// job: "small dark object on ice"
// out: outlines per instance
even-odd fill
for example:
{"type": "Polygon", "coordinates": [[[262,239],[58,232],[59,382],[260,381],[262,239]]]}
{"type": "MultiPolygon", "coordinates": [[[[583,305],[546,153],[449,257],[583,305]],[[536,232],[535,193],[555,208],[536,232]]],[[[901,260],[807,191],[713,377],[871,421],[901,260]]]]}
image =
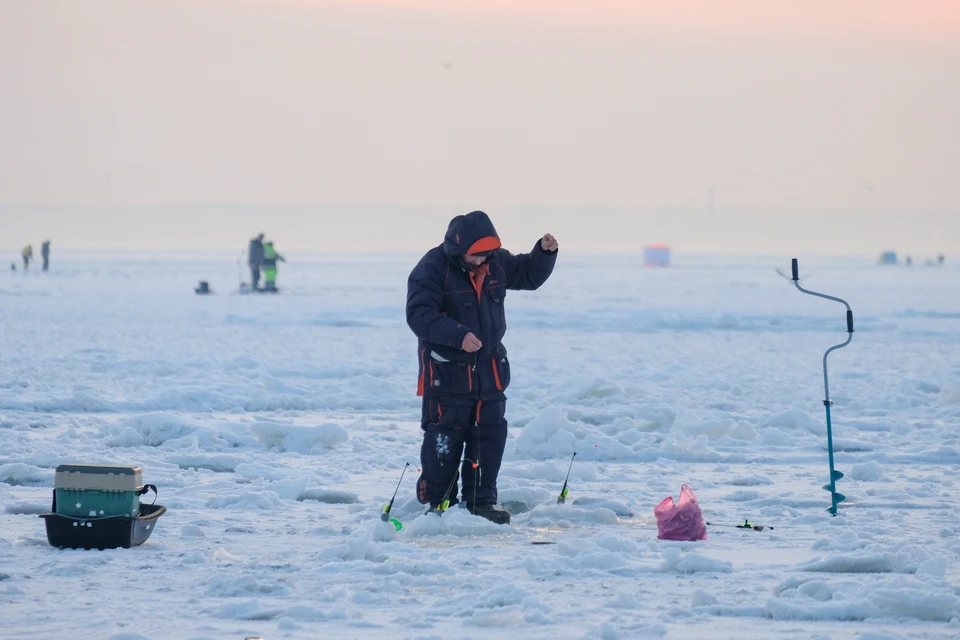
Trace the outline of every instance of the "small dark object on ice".
{"type": "Polygon", "coordinates": [[[207,295],[213,292],[209,289],[209,285],[207,281],[200,281],[197,288],[195,289],[195,293],[202,295],[207,295]]]}

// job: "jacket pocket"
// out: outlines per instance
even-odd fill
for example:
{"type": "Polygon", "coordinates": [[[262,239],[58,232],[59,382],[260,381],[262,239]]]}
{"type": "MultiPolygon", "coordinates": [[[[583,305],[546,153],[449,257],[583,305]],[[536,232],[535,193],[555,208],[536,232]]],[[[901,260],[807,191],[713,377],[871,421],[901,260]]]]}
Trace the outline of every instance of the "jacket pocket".
{"type": "Polygon", "coordinates": [[[509,386],[510,380],[510,367],[506,349],[501,343],[494,352],[491,358],[491,362],[496,390],[503,391],[509,386]]]}
{"type": "Polygon", "coordinates": [[[474,386],[474,375],[472,363],[466,363],[453,361],[432,350],[427,353],[428,383],[429,387],[434,393],[455,394],[469,394],[473,392],[474,386]]]}
{"type": "Polygon", "coordinates": [[[473,423],[472,402],[465,405],[460,401],[446,399],[438,397],[428,400],[429,414],[426,428],[434,426],[440,429],[461,429],[470,427],[473,423]]]}

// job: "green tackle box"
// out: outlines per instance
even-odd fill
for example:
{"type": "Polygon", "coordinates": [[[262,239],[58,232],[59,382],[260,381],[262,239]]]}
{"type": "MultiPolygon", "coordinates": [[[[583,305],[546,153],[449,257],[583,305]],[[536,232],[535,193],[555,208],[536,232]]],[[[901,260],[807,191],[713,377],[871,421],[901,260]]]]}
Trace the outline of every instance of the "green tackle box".
{"type": "Polygon", "coordinates": [[[56,467],[55,482],[55,513],[68,516],[90,518],[96,517],[117,516],[138,517],[140,510],[139,498],[142,488],[141,467],[102,465],[63,464],[56,467]]]}

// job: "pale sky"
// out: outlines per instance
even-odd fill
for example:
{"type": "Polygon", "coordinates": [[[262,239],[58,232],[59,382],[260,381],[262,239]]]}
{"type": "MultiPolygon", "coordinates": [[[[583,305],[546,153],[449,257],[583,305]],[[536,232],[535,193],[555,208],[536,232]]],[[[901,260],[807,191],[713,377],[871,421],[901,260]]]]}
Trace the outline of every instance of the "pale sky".
{"type": "MultiPolygon", "coordinates": [[[[582,0],[134,0],[0,0],[0,245],[19,245],[4,229],[39,239],[57,218],[15,205],[67,204],[101,207],[102,215],[85,218],[88,208],[62,209],[109,246],[143,247],[143,236],[169,226],[156,207],[190,203],[423,206],[425,224],[479,207],[523,217],[523,207],[654,211],[708,210],[712,191],[715,211],[884,211],[916,216],[926,212],[954,212],[959,222],[941,216],[942,236],[960,238],[960,4],[955,0],[582,0]],[[115,234],[133,215],[144,232],[139,240],[115,234]]],[[[61,224],[60,245],[86,246],[85,236],[61,224]]],[[[213,227],[205,218],[195,226],[207,235],[187,241],[218,246],[213,227]]],[[[626,216],[616,232],[640,232],[643,216],[626,216]]]]}

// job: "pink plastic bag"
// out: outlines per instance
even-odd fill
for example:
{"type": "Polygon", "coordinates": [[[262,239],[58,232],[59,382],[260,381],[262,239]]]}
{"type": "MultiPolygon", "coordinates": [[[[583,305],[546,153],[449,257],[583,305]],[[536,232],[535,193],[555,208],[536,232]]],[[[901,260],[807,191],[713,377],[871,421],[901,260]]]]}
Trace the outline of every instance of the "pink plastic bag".
{"type": "Polygon", "coordinates": [[[688,541],[707,540],[706,528],[698,502],[694,494],[687,485],[682,485],[679,501],[675,505],[672,496],[668,496],[655,507],[654,512],[658,527],[658,539],[665,540],[688,541]]]}

